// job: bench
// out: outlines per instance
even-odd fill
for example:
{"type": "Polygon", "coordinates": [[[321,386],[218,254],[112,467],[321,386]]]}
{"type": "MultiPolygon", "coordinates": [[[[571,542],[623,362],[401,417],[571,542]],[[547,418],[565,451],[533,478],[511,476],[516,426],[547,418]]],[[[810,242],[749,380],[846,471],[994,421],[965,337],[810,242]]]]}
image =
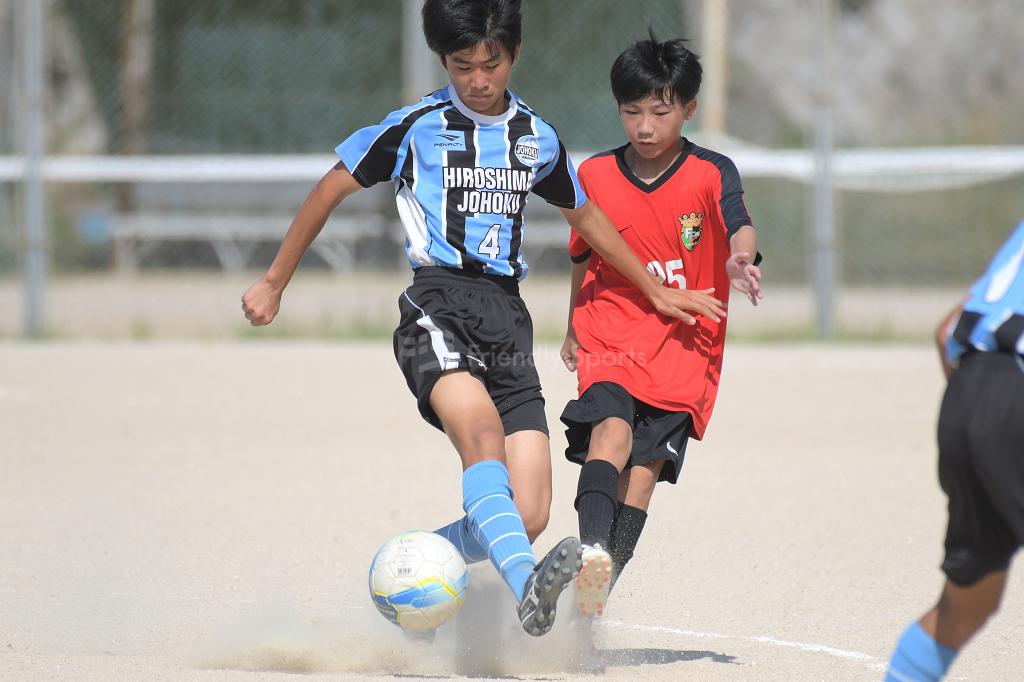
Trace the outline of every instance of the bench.
{"type": "MultiPolygon", "coordinates": [[[[110,231],[116,267],[122,271],[137,271],[140,262],[163,245],[173,242],[205,242],[211,245],[221,267],[233,272],[249,267],[252,255],[260,242],[279,242],[286,232],[293,216],[287,215],[265,215],[261,216],[169,213],[114,214],[110,219],[110,231]]],[[[382,221],[359,217],[332,216],[310,247],[333,271],[350,270],[354,262],[353,251],[356,242],[362,238],[380,236],[389,228],[382,221]]]]}

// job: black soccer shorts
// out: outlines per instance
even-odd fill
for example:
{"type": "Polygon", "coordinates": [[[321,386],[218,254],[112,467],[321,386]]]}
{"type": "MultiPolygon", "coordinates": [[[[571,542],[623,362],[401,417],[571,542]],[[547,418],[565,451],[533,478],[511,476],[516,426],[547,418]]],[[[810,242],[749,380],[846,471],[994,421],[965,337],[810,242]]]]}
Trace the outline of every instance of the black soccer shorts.
{"type": "Polygon", "coordinates": [[[586,461],[593,425],[605,419],[616,416],[627,422],[633,429],[633,444],[627,467],[644,465],[657,460],[665,460],[658,480],[676,484],[689,438],[692,432],[692,416],[687,412],[668,411],[648,404],[634,397],[622,386],[613,382],[598,382],[587,389],[579,399],[568,402],[560,418],[566,426],[567,447],[565,455],[568,460],[582,465],[586,461]]]}
{"type": "Polygon", "coordinates": [[[952,375],[943,399],[938,423],[939,467],[940,484],[948,497],[949,516],[942,569],[953,584],[971,586],[987,574],[1007,569],[1014,552],[1024,543],[1024,374],[1015,355],[1006,353],[970,352],[962,358],[960,366],[952,375]]]}
{"type": "Polygon", "coordinates": [[[413,282],[399,298],[400,321],[394,335],[394,352],[410,390],[416,397],[420,413],[428,423],[443,431],[440,420],[430,405],[430,393],[443,372],[460,369],[467,370],[484,384],[501,417],[506,435],[525,430],[548,432],[540,383],[534,360],[532,319],[518,291],[518,282],[512,277],[485,275],[479,272],[428,266],[416,269],[413,282]]]}

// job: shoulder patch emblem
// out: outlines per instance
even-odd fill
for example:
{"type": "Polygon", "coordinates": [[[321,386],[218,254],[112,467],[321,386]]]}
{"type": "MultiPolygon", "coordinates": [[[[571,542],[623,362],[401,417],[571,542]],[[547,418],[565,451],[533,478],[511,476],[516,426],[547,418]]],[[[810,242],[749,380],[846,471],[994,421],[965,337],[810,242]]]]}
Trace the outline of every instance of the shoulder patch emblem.
{"type": "Polygon", "coordinates": [[[532,166],[537,163],[540,153],[540,146],[538,138],[531,135],[519,137],[514,146],[514,152],[519,161],[526,166],[532,166]]]}
{"type": "Polygon", "coordinates": [[[677,218],[680,224],[680,237],[683,244],[687,250],[692,251],[699,244],[702,234],[702,225],[704,213],[691,212],[678,217],[677,218]]]}

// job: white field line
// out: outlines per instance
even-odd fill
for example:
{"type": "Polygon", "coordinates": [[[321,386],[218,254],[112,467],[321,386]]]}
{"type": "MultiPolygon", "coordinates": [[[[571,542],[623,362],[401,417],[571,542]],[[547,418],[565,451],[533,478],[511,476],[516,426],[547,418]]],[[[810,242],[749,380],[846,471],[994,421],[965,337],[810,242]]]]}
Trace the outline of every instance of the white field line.
{"type": "Polygon", "coordinates": [[[839,658],[861,662],[873,670],[885,671],[887,664],[872,656],[858,652],[846,650],[819,644],[787,641],[768,636],[736,636],[707,632],[703,632],[671,627],[624,623],[619,621],[604,621],[603,626],[610,629],[619,628],[650,632],[658,632],[696,638],[750,641],[774,646],[791,648],[814,653],[820,653],[839,658]]]}

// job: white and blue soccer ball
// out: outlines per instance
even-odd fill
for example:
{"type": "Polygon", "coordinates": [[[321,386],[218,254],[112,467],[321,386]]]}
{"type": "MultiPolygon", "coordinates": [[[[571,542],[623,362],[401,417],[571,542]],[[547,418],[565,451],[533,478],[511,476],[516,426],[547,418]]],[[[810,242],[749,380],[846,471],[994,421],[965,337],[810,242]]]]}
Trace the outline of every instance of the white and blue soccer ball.
{"type": "Polygon", "coordinates": [[[371,563],[369,571],[369,588],[371,597],[378,611],[391,622],[407,630],[419,631],[437,628],[455,615],[465,598],[468,576],[466,565],[459,551],[445,538],[435,533],[420,531],[413,531],[393,537],[378,550],[371,563]]]}

